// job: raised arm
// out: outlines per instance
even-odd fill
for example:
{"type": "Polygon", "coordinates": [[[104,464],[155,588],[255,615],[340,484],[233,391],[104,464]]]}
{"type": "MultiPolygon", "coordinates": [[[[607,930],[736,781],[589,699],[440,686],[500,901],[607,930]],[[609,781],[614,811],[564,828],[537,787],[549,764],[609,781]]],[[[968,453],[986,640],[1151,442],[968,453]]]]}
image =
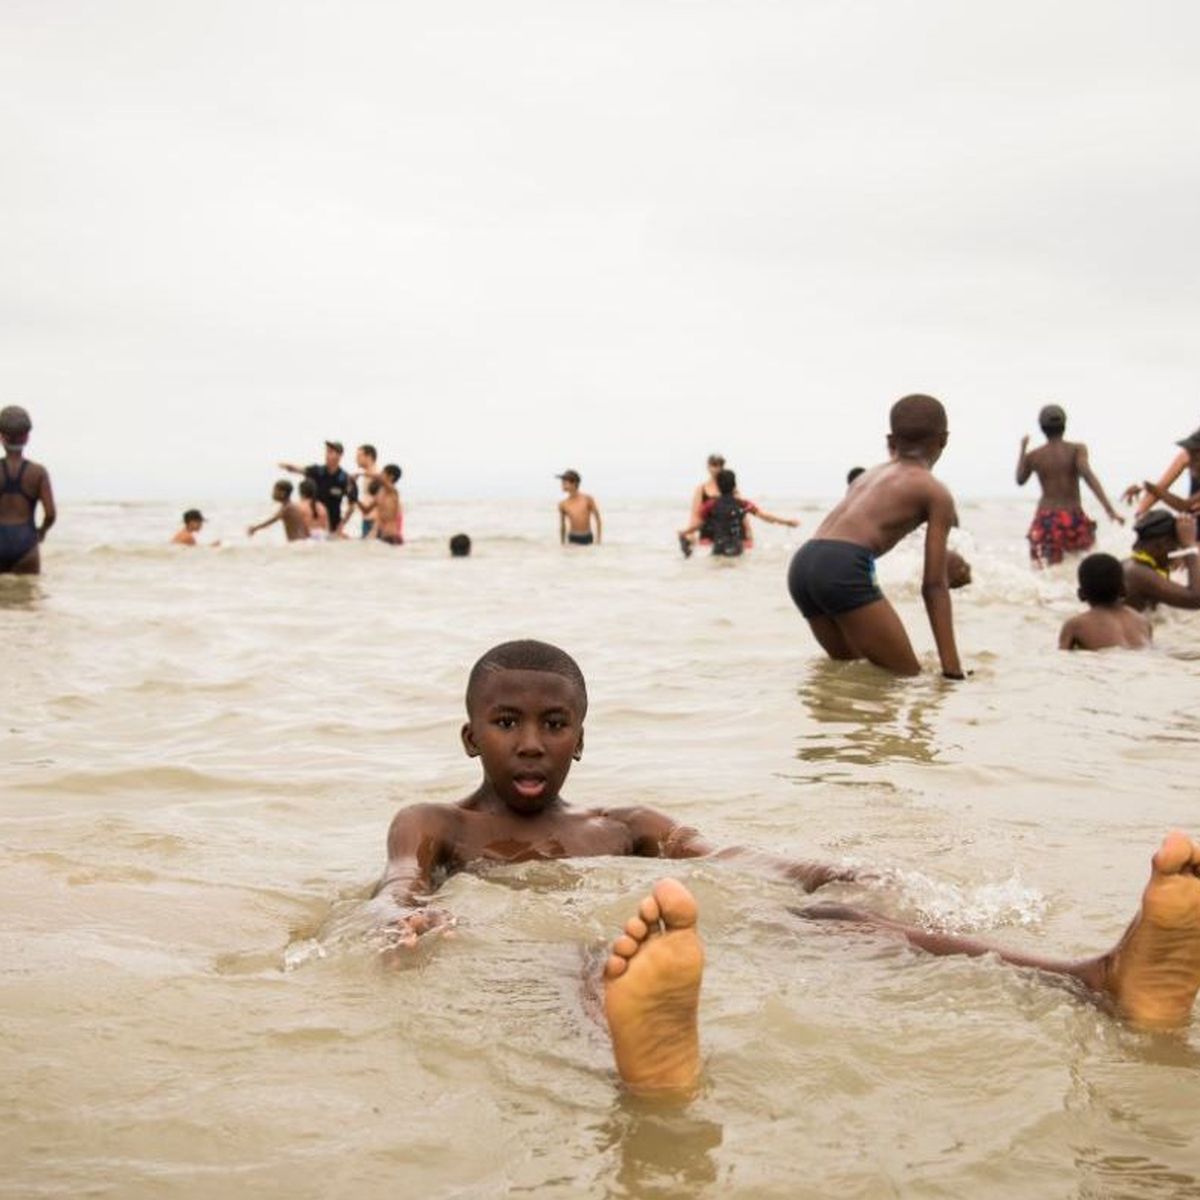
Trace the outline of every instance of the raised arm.
{"type": "MultiPolygon", "coordinates": [[[[1181,450],[1172,461],[1155,486],[1164,491],[1168,490],[1188,466],[1189,457],[1187,451],[1181,450]]],[[[1143,497],[1138,505],[1135,515],[1140,516],[1152,508],[1157,496],[1151,493],[1143,497]]],[[[1124,497],[1129,503],[1135,498],[1141,490],[1135,484],[1126,490],[1124,497]]]]}
{"type": "Polygon", "coordinates": [[[953,499],[948,490],[935,480],[931,480],[933,487],[928,512],[922,595],[945,678],[965,679],[959,657],[954,634],[947,568],[947,546],[949,530],[958,524],[953,499]]]}
{"type": "Polygon", "coordinates": [[[1019,486],[1023,486],[1028,480],[1032,472],[1031,457],[1028,450],[1029,436],[1025,435],[1021,440],[1018,461],[1016,471],[1016,481],[1019,486]]]}
{"type": "Polygon", "coordinates": [[[1088,451],[1085,445],[1080,444],[1077,449],[1076,465],[1080,476],[1086,483],[1101,504],[1109,518],[1124,525],[1124,519],[1110,502],[1102,486],[1090,466],[1088,451]]]}
{"type": "Polygon", "coordinates": [[[57,512],[48,471],[42,467],[42,477],[38,493],[38,498],[41,504],[43,512],[42,519],[38,532],[38,538],[39,542],[43,541],[50,528],[55,524],[57,517],[57,512]]]}
{"type": "Polygon", "coordinates": [[[307,474],[307,469],[293,463],[283,462],[278,463],[279,468],[293,474],[304,476],[307,474]]]}
{"type": "Polygon", "coordinates": [[[1186,557],[1188,581],[1185,587],[1148,569],[1140,570],[1138,574],[1139,594],[1146,600],[1172,607],[1186,609],[1200,609],[1200,552],[1197,548],[1195,522],[1191,516],[1181,516],[1176,519],[1177,536],[1181,546],[1187,553],[1186,557]]]}

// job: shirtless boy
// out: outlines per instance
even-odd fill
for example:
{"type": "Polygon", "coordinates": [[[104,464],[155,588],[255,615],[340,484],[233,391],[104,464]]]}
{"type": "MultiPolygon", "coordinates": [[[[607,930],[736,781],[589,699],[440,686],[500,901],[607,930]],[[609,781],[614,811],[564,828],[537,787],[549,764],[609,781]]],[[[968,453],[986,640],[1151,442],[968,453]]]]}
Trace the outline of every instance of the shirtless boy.
{"type": "Polygon", "coordinates": [[[1086,444],[1065,442],[1066,414],[1060,406],[1049,405],[1042,408],[1037,419],[1047,443],[1032,452],[1028,450],[1029,436],[1022,438],[1016,473],[1017,484],[1023,487],[1032,474],[1037,475],[1042,492],[1034,518],[1027,535],[1032,562],[1039,566],[1061,564],[1066,553],[1087,551],[1094,545],[1096,525],[1082,509],[1079,484],[1081,478],[1087,483],[1111,520],[1124,524],[1124,519],[1111,504],[1090,466],[1086,444]]]}
{"type": "Polygon", "coordinates": [[[795,528],[799,525],[799,521],[774,515],[760,508],[753,502],[737,497],[737,478],[733,471],[722,469],[716,474],[717,498],[703,501],[693,525],[679,533],[680,544],[686,556],[691,554],[691,536],[705,529],[711,542],[713,555],[729,557],[741,555],[749,542],[746,518],[753,515],[767,522],[795,528]]]}
{"type": "Polygon", "coordinates": [[[20,406],[9,406],[0,410],[0,440],[5,454],[0,471],[0,574],[32,575],[40,573],[40,544],[56,520],[56,509],[48,472],[44,466],[26,459],[23,453],[33,426],[28,412],[20,406]],[[42,524],[36,524],[36,507],[42,505],[42,524]]]}
{"type": "Polygon", "coordinates": [[[382,471],[365,473],[368,480],[368,494],[374,498],[374,509],[373,536],[379,541],[398,546],[403,544],[403,510],[399,493],[396,486],[403,472],[397,464],[387,464],[382,471]]]}
{"type": "Polygon", "coordinates": [[[1139,612],[1160,605],[1185,609],[1200,609],[1200,551],[1197,547],[1196,523],[1190,515],[1175,517],[1165,510],[1155,508],[1138,519],[1134,526],[1136,538],[1130,558],[1124,562],[1125,603],[1139,612]],[[1170,579],[1172,561],[1178,558],[1186,560],[1187,585],[1183,586],[1170,579]]]}
{"type": "Polygon", "coordinates": [[[567,494],[558,507],[560,518],[560,544],[588,545],[601,543],[602,524],[599,511],[593,497],[579,491],[581,477],[577,471],[569,469],[556,477],[561,481],[563,492],[567,494]],[[595,532],[593,537],[592,524],[594,519],[595,532]]]}
{"type": "Polygon", "coordinates": [[[326,540],[330,533],[330,513],[325,504],[318,499],[318,486],[311,478],[304,478],[298,486],[299,500],[296,505],[306,529],[306,535],[309,539],[326,540]]]}
{"type": "Polygon", "coordinates": [[[1066,650],[1097,650],[1115,647],[1137,649],[1149,647],[1152,635],[1148,618],[1124,604],[1125,588],[1124,572],[1120,561],[1111,555],[1100,553],[1087,556],[1078,568],[1078,598],[1089,605],[1088,611],[1068,619],[1061,628],[1058,648],[1066,650]]]}
{"type": "MultiPolygon", "coordinates": [[[[495,646],[474,665],[467,687],[467,721],[461,732],[466,755],[481,760],[483,778],[477,790],[457,804],[422,803],[403,808],[392,821],[387,840],[388,862],[374,897],[402,945],[413,945],[420,935],[452,924],[450,914],[429,905],[445,877],[463,870],[527,861],[610,855],[666,858],[741,858],[795,882],[808,892],[853,872],[731,848],[717,853],[697,832],[645,807],[573,810],[559,795],[572,764],[582,756],[587,699],[584,677],[571,657],[544,642],[522,641],[495,646]]],[[[1158,849],[1139,914],[1111,952],[1071,963],[1004,951],[978,940],[923,930],[843,905],[815,905],[799,911],[805,917],[840,920],[902,938],[933,954],[997,955],[1002,961],[1075,980],[1133,1022],[1157,1029],[1187,1022],[1200,980],[1200,846],[1175,832],[1158,849]]],[[[697,933],[698,906],[682,883],[665,878],[645,897],[614,942],[603,970],[604,1006],[618,1072],[627,1086],[637,1091],[686,1095],[698,1080],[700,1069],[698,1005],[705,953],[697,933]]]]}
{"type": "MultiPolygon", "coordinates": [[[[377,450],[373,444],[361,444],[356,451],[357,477],[366,477],[373,478],[377,472],[377,450]]],[[[359,500],[353,502],[361,514],[361,537],[365,539],[374,536],[374,511],[376,502],[373,496],[363,499],[360,492],[359,500]]]]}
{"type": "Polygon", "coordinates": [[[922,594],[945,678],[965,678],[955,642],[947,569],[947,538],[957,519],[953,496],[931,473],[949,438],[945,408],[933,397],[917,394],[904,397],[891,408],[888,444],[892,459],[863,473],[791,561],[788,577],[789,592],[825,652],[835,660],[864,659],[900,675],[917,675],[921,669],[902,622],[877,585],[874,562],[922,524],[926,525],[922,594]]]}
{"type": "Polygon", "coordinates": [[[182,526],[172,537],[171,544],[193,546],[197,545],[196,535],[201,532],[205,519],[200,510],[196,509],[186,510],[182,515],[182,526]]]}
{"type": "Polygon", "coordinates": [[[310,534],[300,506],[291,501],[293,486],[288,480],[280,480],[274,485],[272,499],[281,506],[272,517],[248,529],[248,536],[252,536],[257,532],[277,522],[282,522],[288,542],[306,540],[310,534]]]}

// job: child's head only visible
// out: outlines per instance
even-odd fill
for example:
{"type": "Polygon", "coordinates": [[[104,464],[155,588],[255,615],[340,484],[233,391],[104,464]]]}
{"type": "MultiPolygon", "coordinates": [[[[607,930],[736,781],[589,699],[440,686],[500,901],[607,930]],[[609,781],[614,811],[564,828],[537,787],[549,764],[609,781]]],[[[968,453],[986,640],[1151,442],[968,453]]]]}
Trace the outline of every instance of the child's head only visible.
{"type": "Polygon", "coordinates": [[[287,480],[278,480],[273,487],[272,497],[276,502],[283,503],[287,503],[291,498],[293,491],[293,486],[291,482],[287,480]]]}
{"type": "Polygon", "coordinates": [[[310,479],[303,479],[298,486],[298,490],[300,497],[306,500],[311,501],[315,500],[317,493],[316,484],[310,479]]]}
{"type": "Polygon", "coordinates": [[[1067,420],[1065,410],[1056,404],[1050,404],[1043,407],[1039,413],[1038,420],[1039,426],[1044,436],[1049,440],[1054,440],[1062,437],[1065,432],[1067,420]]]}
{"type": "Polygon", "coordinates": [[[196,509],[188,509],[182,515],[182,520],[183,524],[188,531],[192,533],[200,532],[205,520],[200,510],[196,509]]]}
{"type": "Polygon", "coordinates": [[[888,438],[889,449],[899,455],[919,454],[932,464],[937,461],[948,440],[948,422],[944,407],[936,398],[922,394],[912,394],[902,398],[893,405],[889,415],[890,432],[888,438]]]}
{"type": "Polygon", "coordinates": [[[1124,573],[1121,562],[1113,556],[1105,553],[1095,553],[1087,556],[1078,567],[1078,598],[1093,607],[1111,606],[1120,602],[1125,593],[1124,573]]]}
{"type": "Polygon", "coordinates": [[[466,557],[470,555],[471,551],[471,540],[468,534],[463,533],[459,533],[449,538],[449,550],[452,557],[466,557]]]}
{"type": "Polygon", "coordinates": [[[471,669],[466,691],[467,722],[461,732],[467,755],[480,758],[486,783],[509,810],[520,815],[536,815],[556,800],[573,763],[583,755],[583,724],[588,704],[585,679],[576,662],[560,648],[536,640],[504,642],[487,651],[471,669]]]}
{"type": "Polygon", "coordinates": [[[730,496],[734,495],[737,489],[737,481],[735,472],[727,469],[722,469],[716,475],[715,480],[719,494],[723,496],[730,496]]]}
{"type": "Polygon", "coordinates": [[[14,405],[4,407],[0,412],[0,440],[6,450],[22,450],[27,443],[32,427],[32,422],[28,412],[22,407],[14,405]]]}

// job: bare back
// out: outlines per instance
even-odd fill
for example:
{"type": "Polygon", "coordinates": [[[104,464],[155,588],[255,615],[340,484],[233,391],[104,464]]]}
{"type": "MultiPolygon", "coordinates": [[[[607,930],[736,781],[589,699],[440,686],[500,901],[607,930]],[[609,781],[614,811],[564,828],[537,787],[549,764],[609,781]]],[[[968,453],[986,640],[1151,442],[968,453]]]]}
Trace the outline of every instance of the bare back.
{"type": "Polygon", "coordinates": [[[1151,630],[1149,620],[1143,615],[1122,603],[1095,607],[1071,619],[1064,625],[1060,638],[1060,646],[1065,649],[1097,650],[1116,647],[1131,649],[1140,649],[1151,645],[1151,630]]]}
{"type": "Polygon", "coordinates": [[[856,480],[843,498],[825,518],[814,534],[814,538],[844,541],[863,546],[877,556],[887,553],[902,539],[929,519],[931,509],[940,503],[954,506],[949,491],[932,474],[924,464],[902,459],[896,459],[867,471],[856,480]]]}
{"type": "Polygon", "coordinates": [[[284,526],[286,536],[288,541],[306,540],[309,535],[309,529],[300,505],[294,502],[288,502],[281,507],[280,517],[284,526]]]}
{"type": "Polygon", "coordinates": [[[33,522],[35,511],[46,477],[45,467],[23,458],[14,464],[11,456],[0,459],[0,478],[6,486],[0,487],[0,525],[11,525],[28,524],[33,522]]]}
{"type": "Polygon", "coordinates": [[[1078,509],[1082,506],[1079,486],[1081,471],[1081,457],[1086,454],[1086,447],[1056,438],[1028,454],[1029,469],[1037,476],[1042,492],[1038,507],[1054,509],[1078,509]]]}

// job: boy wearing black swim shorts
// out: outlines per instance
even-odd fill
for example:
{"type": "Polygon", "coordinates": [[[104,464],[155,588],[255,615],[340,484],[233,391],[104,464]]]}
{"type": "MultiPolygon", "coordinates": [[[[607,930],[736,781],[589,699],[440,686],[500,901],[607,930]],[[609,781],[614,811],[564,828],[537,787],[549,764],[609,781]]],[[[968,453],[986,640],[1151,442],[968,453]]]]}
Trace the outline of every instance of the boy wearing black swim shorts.
{"type": "Polygon", "coordinates": [[[835,660],[865,659],[899,675],[917,675],[921,669],[903,625],[875,581],[875,560],[924,523],[927,527],[922,592],[945,678],[964,679],[954,636],[947,567],[949,530],[958,523],[952,495],[931,473],[948,440],[947,416],[939,400],[920,394],[903,397],[891,409],[888,442],[892,460],[865,472],[792,559],[787,580],[790,593],[823,649],[835,660]]]}

